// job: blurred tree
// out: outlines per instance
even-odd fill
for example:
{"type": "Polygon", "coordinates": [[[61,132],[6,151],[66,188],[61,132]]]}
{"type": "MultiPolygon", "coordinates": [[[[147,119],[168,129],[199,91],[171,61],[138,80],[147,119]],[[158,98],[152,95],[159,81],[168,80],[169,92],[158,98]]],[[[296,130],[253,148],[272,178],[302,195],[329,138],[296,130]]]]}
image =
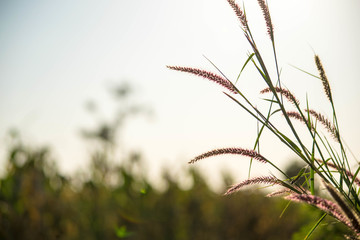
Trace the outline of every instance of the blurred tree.
{"type": "MultiPolygon", "coordinates": [[[[141,104],[135,103],[131,97],[133,93],[133,88],[126,82],[119,84],[108,90],[115,103],[115,110],[110,120],[103,120],[93,129],[82,130],[83,136],[88,139],[94,139],[104,144],[104,146],[113,146],[116,144],[116,140],[125,124],[125,121],[130,117],[135,116],[140,114],[147,115],[151,113],[151,109],[141,104]]],[[[86,108],[91,112],[95,114],[99,114],[97,105],[94,101],[90,101],[86,103],[86,108]]]]}

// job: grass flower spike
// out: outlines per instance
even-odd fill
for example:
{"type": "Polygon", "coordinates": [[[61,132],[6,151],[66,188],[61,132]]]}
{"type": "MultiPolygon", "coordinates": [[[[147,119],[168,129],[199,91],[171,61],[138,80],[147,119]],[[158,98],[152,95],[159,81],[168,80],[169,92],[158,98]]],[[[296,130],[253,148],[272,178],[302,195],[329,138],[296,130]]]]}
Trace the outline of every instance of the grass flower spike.
{"type": "Polygon", "coordinates": [[[300,202],[309,204],[314,206],[331,215],[336,218],[340,221],[344,223],[346,225],[352,228],[352,225],[344,214],[339,206],[335,203],[331,201],[317,196],[306,194],[292,194],[284,198],[295,202],[300,202]]]}
{"type": "Polygon", "coordinates": [[[285,194],[296,193],[291,190],[286,188],[284,188],[279,190],[278,190],[274,192],[270,193],[265,196],[270,197],[274,197],[279,196],[285,194]]]}
{"type": "Polygon", "coordinates": [[[308,121],[302,117],[300,113],[293,111],[289,111],[286,113],[288,117],[296,119],[302,122],[307,123],[304,121],[308,121]]]}
{"type": "MultiPolygon", "coordinates": [[[[277,87],[275,87],[274,90],[278,93],[279,93],[284,96],[287,100],[295,105],[299,105],[300,103],[298,99],[296,99],[294,95],[288,90],[283,88],[277,87]]],[[[261,94],[272,92],[271,89],[272,88],[266,88],[260,91],[261,94]]]]}
{"type": "Polygon", "coordinates": [[[240,190],[242,187],[255,184],[264,184],[273,185],[278,184],[276,185],[281,185],[281,181],[278,179],[272,176],[260,176],[262,177],[257,177],[250,179],[245,180],[238,184],[233,185],[232,187],[228,189],[224,195],[228,195],[236,192],[240,190]]]}
{"type": "Polygon", "coordinates": [[[235,0],[228,0],[228,2],[235,12],[244,30],[247,31],[248,29],[248,24],[245,13],[242,10],[238,5],[239,4],[236,4],[235,0]]]}
{"type": "Polygon", "coordinates": [[[195,68],[186,67],[172,66],[167,66],[167,68],[178,71],[187,72],[195,75],[200,76],[216,83],[224,87],[234,94],[237,94],[238,92],[234,85],[228,80],[220,76],[210,72],[203,70],[195,68]]]}
{"type": "Polygon", "coordinates": [[[268,161],[264,157],[255,151],[253,150],[244,149],[240,148],[224,148],[220,149],[217,149],[207,152],[196,157],[190,161],[188,162],[191,164],[203,159],[208,158],[214,156],[226,154],[230,154],[241,155],[245,156],[250,157],[259,161],[260,162],[265,163],[268,161]]]}
{"type": "Polygon", "coordinates": [[[339,134],[335,126],[323,115],[319,113],[314,110],[305,110],[308,111],[310,115],[311,115],[323,125],[329,132],[333,137],[335,140],[339,141],[339,134]]]}
{"type": "Polygon", "coordinates": [[[264,18],[266,23],[267,29],[267,31],[272,42],[274,41],[273,26],[271,19],[269,10],[268,6],[265,1],[266,0],[258,0],[258,3],[263,13],[264,18]]]}
{"type": "Polygon", "coordinates": [[[329,82],[322,64],[320,59],[318,55],[315,55],[315,61],[317,68],[319,72],[320,78],[321,78],[325,93],[330,102],[332,102],[332,96],[329,82]]]}
{"type": "Polygon", "coordinates": [[[335,188],[330,185],[326,183],[325,182],[325,186],[326,188],[330,194],[340,207],[345,215],[346,215],[354,231],[359,235],[360,233],[360,220],[358,214],[351,210],[345,200],[335,188]]]}

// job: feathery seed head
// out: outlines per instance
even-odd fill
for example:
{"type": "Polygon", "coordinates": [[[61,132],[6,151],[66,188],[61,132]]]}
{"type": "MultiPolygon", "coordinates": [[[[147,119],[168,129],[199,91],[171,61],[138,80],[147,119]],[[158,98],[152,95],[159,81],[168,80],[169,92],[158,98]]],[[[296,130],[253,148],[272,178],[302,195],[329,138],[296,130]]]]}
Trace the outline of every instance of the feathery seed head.
{"type": "Polygon", "coordinates": [[[351,224],[340,208],[337,204],[331,201],[314,195],[304,194],[292,194],[290,195],[285,197],[285,199],[290,200],[296,202],[300,202],[309,204],[314,206],[338,219],[338,220],[342,222],[352,229],[353,229],[352,225],[351,224]]]}
{"type": "Polygon", "coordinates": [[[272,23],[268,6],[265,1],[266,0],[258,0],[258,3],[263,13],[264,18],[267,26],[267,31],[269,35],[272,42],[274,41],[273,27],[272,23]]]}
{"type": "Polygon", "coordinates": [[[214,156],[226,154],[231,154],[247,156],[255,159],[259,161],[260,162],[265,163],[268,161],[264,157],[255,151],[253,150],[244,149],[240,148],[224,148],[220,149],[217,149],[207,152],[196,157],[190,161],[189,160],[189,164],[191,164],[203,159],[208,158],[214,156]]]}
{"type": "Polygon", "coordinates": [[[235,0],[227,0],[229,4],[233,9],[237,16],[241,24],[241,25],[246,32],[248,29],[248,25],[245,13],[242,10],[239,6],[240,5],[236,4],[235,0]]]}
{"type": "Polygon", "coordinates": [[[325,71],[322,64],[320,59],[318,55],[315,55],[315,62],[323,85],[325,93],[330,102],[332,102],[332,96],[329,82],[325,73],[325,71]]]}
{"type": "Polygon", "coordinates": [[[172,66],[167,66],[167,68],[178,71],[187,72],[195,75],[200,76],[216,83],[224,87],[234,94],[236,94],[239,92],[238,91],[234,85],[228,80],[220,76],[210,72],[203,70],[195,68],[186,67],[172,66]]]}
{"type": "Polygon", "coordinates": [[[315,111],[316,110],[305,110],[311,115],[321,123],[328,131],[333,137],[335,140],[339,142],[340,141],[339,137],[340,139],[339,133],[334,125],[323,115],[315,111]]]}
{"type": "MultiPolygon", "coordinates": [[[[277,87],[275,87],[274,90],[278,93],[279,93],[284,96],[287,100],[295,105],[299,105],[300,103],[298,99],[296,99],[294,95],[288,90],[283,88],[277,87]]],[[[259,92],[262,94],[270,92],[272,92],[271,89],[272,88],[266,88],[259,92]]]]}
{"type": "Polygon", "coordinates": [[[360,220],[358,214],[350,208],[346,202],[346,201],[342,195],[332,186],[331,185],[324,182],[325,186],[327,190],[336,202],[343,212],[347,217],[351,225],[353,230],[357,233],[360,233],[360,220]]]}
{"type": "Polygon", "coordinates": [[[301,115],[297,112],[293,111],[289,111],[285,113],[289,116],[288,117],[296,119],[300,121],[304,122],[304,120],[301,115]]]}
{"type": "Polygon", "coordinates": [[[274,197],[279,196],[284,194],[295,193],[295,192],[289,189],[285,188],[283,189],[281,189],[274,192],[270,193],[265,196],[270,197],[274,197]]]}
{"type": "Polygon", "coordinates": [[[238,184],[236,184],[231,187],[226,191],[224,195],[228,195],[236,192],[240,190],[240,188],[244,187],[245,186],[257,184],[266,184],[270,185],[281,184],[281,181],[278,179],[272,176],[259,176],[261,177],[257,177],[245,180],[238,184]]]}

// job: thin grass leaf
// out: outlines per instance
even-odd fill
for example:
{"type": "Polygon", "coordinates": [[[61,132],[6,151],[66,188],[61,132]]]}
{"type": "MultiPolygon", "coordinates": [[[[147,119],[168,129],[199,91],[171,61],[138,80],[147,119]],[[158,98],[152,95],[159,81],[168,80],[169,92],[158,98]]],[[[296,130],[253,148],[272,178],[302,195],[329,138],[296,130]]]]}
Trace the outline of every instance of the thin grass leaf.
{"type": "Polygon", "coordinates": [[[269,80],[266,75],[263,71],[263,70],[259,68],[255,61],[252,59],[251,60],[252,62],[260,74],[267,84],[269,84],[269,80]]]}
{"type": "Polygon", "coordinates": [[[305,236],[304,240],[305,240],[309,239],[312,234],[323,220],[327,215],[327,213],[324,213],[320,218],[310,230],[306,236],[305,236]]]}
{"type": "Polygon", "coordinates": [[[360,167],[358,167],[354,175],[353,176],[352,181],[350,187],[351,188],[352,187],[354,182],[357,183],[358,186],[360,186],[360,180],[357,176],[360,170],[360,167]]]}
{"type": "MultiPolygon", "coordinates": [[[[315,195],[315,173],[313,168],[310,168],[310,190],[312,195],[315,195]]],[[[311,162],[314,167],[315,157],[315,142],[316,144],[315,134],[313,138],[313,143],[311,155],[311,162]]]]}
{"type": "Polygon", "coordinates": [[[281,112],[281,109],[278,109],[274,110],[271,114],[271,116],[277,114],[275,113],[281,112]]]}
{"type": "Polygon", "coordinates": [[[221,70],[208,58],[204,55],[203,56],[206,60],[210,62],[210,64],[212,64],[223,77],[230,82],[231,82],[221,70]]]}
{"type": "Polygon", "coordinates": [[[283,138],[296,152],[301,153],[302,153],[301,149],[291,140],[285,135],[280,132],[278,132],[283,138]]]}
{"type": "Polygon", "coordinates": [[[262,100],[269,102],[278,104],[278,101],[271,99],[262,98],[262,100]]]}
{"type": "MultiPolygon", "coordinates": [[[[262,115],[262,120],[246,107],[236,99],[230,95],[224,92],[225,96],[226,95],[234,101],[250,114],[252,116],[266,126],[272,133],[279,138],[281,142],[282,142],[286,145],[303,160],[308,163],[307,159],[302,153],[299,147],[295,144],[288,138],[273,126],[269,121],[265,120],[263,120],[264,118],[262,115]]],[[[320,175],[322,175],[321,172],[316,172],[320,175]]],[[[256,111],[259,113],[261,112],[256,111]]],[[[257,109],[255,108],[254,108],[255,110],[257,109]]]]}
{"type": "Polygon", "coordinates": [[[238,75],[237,79],[236,79],[235,83],[236,85],[239,79],[241,74],[250,60],[252,59],[255,54],[253,53],[251,53],[245,62],[241,70],[238,75]]]}
{"type": "Polygon", "coordinates": [[[279,218],[283,218],[282,217],[285,213],[288,208],[292,202],[290,201],[289,200],[287,204],[279,216],[279,218]]]}
{"type": "Polygon", "coordinates": [[[297,176],[294,177],[290,183],[292,184],[296,182],[297,182],[298,178],[299,180],[301,176],[302,177],[306,169],[305,167],[301,169],[297,175],[297,176]]]}
{"type": "Polygon", "coordinates": [[[308,72],[293,65],[289,64],[291,66],[298,70],[307,74],[318,79],[322,79],[320,77],[315,75],[308,72]]]}

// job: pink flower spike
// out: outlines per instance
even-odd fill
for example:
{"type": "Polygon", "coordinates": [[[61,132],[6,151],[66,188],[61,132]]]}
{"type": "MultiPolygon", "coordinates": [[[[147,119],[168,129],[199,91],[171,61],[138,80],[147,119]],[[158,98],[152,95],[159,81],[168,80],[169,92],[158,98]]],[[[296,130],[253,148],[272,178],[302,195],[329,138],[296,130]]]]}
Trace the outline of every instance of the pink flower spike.
{"type": "Polygon", "coordinates": [[[224,87],[234,94],[236,94],[239,92],[238,91],[234,85],[228,80],[220,76],[210,72],[204,70],[193,68],[187,67],[171,66],[167,66],[167,68],[178,71],[186,72],[191,73],[195,75],[200,76],[216,83],[224,87]]]}

